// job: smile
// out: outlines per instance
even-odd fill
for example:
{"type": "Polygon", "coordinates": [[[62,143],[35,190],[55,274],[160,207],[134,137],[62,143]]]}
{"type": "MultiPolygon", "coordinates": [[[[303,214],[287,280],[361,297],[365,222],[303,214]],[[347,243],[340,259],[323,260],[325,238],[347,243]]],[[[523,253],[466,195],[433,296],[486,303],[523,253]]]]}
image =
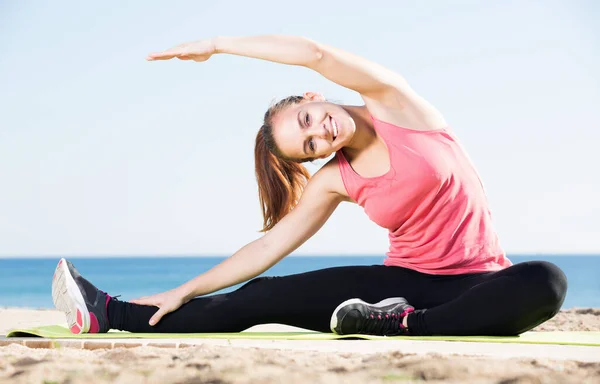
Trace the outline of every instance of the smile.
{"type": "Polygon", "coordinates": [[[330,120],[332,129],[332,141],[335,140],[339,133],[337,123],[333,118],[334,117],[330,116],[330,120]]]}

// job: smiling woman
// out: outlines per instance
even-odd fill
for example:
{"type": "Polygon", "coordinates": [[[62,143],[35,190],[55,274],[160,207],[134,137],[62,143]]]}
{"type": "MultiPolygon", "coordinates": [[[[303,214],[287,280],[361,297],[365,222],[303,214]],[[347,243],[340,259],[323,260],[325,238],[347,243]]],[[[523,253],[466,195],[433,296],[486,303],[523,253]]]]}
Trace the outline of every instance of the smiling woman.
{"type": "Polygon", "coordinates": [[[293,96],[282,101],[287,108],[277,107],[278,113],[268,113],[269,122],[265,121],[266,125],[271,125],[274,138],[280,156],[298,161],[304,161],[319,158],[325,158],[344,147],[349,145],[355,131],[356,127],[350,113],[337,104],[326,102],[323,96],[315,93],[306,93],[303,97],[293,96]]]}
{"type": "MultiPolygon", "coordinates": [[[[255,148],[255,162],[256,174],[259,187],[259,199],[263,210],[264,224],[263,231],[269,230],[295,206],[299,200],[304,184],[309,180],[309,173],[300,163],[326,157],[337,151],[349,146],[356,128],[354,120],[344,107],[331,103],[325,102],[322,95],[308,92],[303,96],[291,96],[282,100],[270,108],[265,114],[264,123],[257,134],[255,148]]],[[[353,107],[345,107],[352,111],[353,107]]]]}
{"type": "Polygon", "coordinates": [[[365,105],[343,105],[327,102],[323,96],[312,92],[285,98],[267,110],[255,142],[256,173],[266,235],[246,245],[217,266],[178,287],[163,293],[126,302],[116,300],[82,277],[69,261],[60,260],[53,281],[53,296],[56,306],[65,312],[73,333],[104,332],[111,328],[137,332],[236,332],[261,323],[281,323],[321,331],[383,335],[513,335],[529,330],[557,314],[566,295],[567,283],[564,273],[552,263],[531,261],[514,265],[507,258],[494,230],[485,191],[473,164],[439,111],[414,91],[400,75],[371,61],[302,37],[286,36],[260,36],[252,37],[220,37],[181,45],[147,56],[149,61],[176,59],[201,62],[220,52],[310,68],[337,84],[360,94],[365,105]],[[390,247],[384,265],[339,267],[280,277],[255,278],[300,246],[319,230],[341,202],[358,203],[373,222],[389,230],[390,247]],[[311,179],[302,162],[334,155],[311,179]],[[199,297],[251,279],[247,284],[232,293],[199,297]]]}

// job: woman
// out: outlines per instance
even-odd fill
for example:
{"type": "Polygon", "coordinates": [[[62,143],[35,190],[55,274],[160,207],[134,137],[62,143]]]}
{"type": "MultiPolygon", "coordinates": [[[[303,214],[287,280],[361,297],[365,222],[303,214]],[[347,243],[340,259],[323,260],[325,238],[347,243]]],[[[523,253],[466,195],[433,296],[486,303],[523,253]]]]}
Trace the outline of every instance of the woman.
{"type": "Polygon", "coordinates": [[[148,56],[149,61],[173,59],[203,61],[220,52],[310,68],[336,83],[359,93],[364,101],[362,106],[339,105],[326,101],[322,95],[311,93],[289,97],[269,108],[256,138],[255,157],[260,204],[264,213],[264,236],[246,245],[216,267],[169,291],[129,302],[118,301],[83,279],[71,263],[61,259],[53,280],[53,295],[56,306],[65,312],[73,333],[100,332],[115,329],[137,332],[237,332],[259,323],[280,323],[326,332],[389,335],[513,335],[527,331],[555,315],[562,305],[567,289],[566,276],[555,266],[544,261],[513,264],[506,258],[493,227],[484,190],[478,175],[441,113],[415,92],[401,76],[363,58],[305,38],[284,36],[222,37],[185,44],[148,56]],[[341,202],[353,202],[362,206],[370,219],[389,230],[390,247],[383,265],[338,267],[283,277],[256,278],[232,293],[203,296],[253,278],[270,268],[316,233],[341,202]],[[335,155],[310,179],[302,163],[335,155]]]}

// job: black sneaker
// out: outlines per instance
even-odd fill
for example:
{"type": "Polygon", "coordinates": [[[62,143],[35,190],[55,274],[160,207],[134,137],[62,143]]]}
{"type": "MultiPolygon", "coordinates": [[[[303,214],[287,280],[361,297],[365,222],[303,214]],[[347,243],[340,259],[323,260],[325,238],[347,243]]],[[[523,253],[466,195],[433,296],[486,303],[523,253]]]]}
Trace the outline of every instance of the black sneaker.
{"type": "Polygon", "coordinates": [[[344,302],[337,307],[333,313],[331,318],[330,325],[331,331],[339,335],[356,334],[363,334],[385,336],[403,335],[407,334],[405,327],[402,324],[403,318],[409,313],[413,312],[414,308],[403,298],[399,297],[397,298],[389,298],[374,304],[365,302],[359,299],[351,299],[344,302]]]}
{"type": "Polygon", "coordinates": [[[87,280],[83,278],[71,262],[61,258],[56,268],[52,282],[52,296],[54,304],[57,309],[65,313],[67,318],[67,323],[72,333],[76,334],[89,333],[106,333],[109,329],[109,325],[107,313],[108,302],[113,298],[104,292],[99,290],[87,280]]]}

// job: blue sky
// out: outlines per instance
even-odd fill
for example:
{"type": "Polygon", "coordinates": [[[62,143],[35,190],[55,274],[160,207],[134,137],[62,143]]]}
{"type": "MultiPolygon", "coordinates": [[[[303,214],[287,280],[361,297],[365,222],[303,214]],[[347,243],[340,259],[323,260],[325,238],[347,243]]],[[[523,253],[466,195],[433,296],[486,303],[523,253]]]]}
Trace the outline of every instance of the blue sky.
{"type": "MultiPolygon", "coordinates": [[[[38,2],[13,0],[0,5],[0,256],[112,255],[228,255],[259,236],[261,221],[254,175],[253,141],[264,111],[274,99],[310,90],[323,93],[330,99],[345,103],[361,103],[358,96],[305,69],[232,56],[217,56],[205,63],[144,61],[146,54],[187,41],[219,35],[237,36],[270,33],[301,35],[360,54],[400,72],[425,97],[441,110],[466,147],[485,183],[497,230],[508,253],[600,253],[600,149],[600,27],[600,6],[595,1],[426,1],[343,2],[307,1],[141,2],[38,2]]],[[[359,206],[343,204],[322,230],[294,254],[384,254],[387,249],[387,232],[370,222],[359,206]]],[[[313,173],[323,161],[309,167],[313,173]]]]}

